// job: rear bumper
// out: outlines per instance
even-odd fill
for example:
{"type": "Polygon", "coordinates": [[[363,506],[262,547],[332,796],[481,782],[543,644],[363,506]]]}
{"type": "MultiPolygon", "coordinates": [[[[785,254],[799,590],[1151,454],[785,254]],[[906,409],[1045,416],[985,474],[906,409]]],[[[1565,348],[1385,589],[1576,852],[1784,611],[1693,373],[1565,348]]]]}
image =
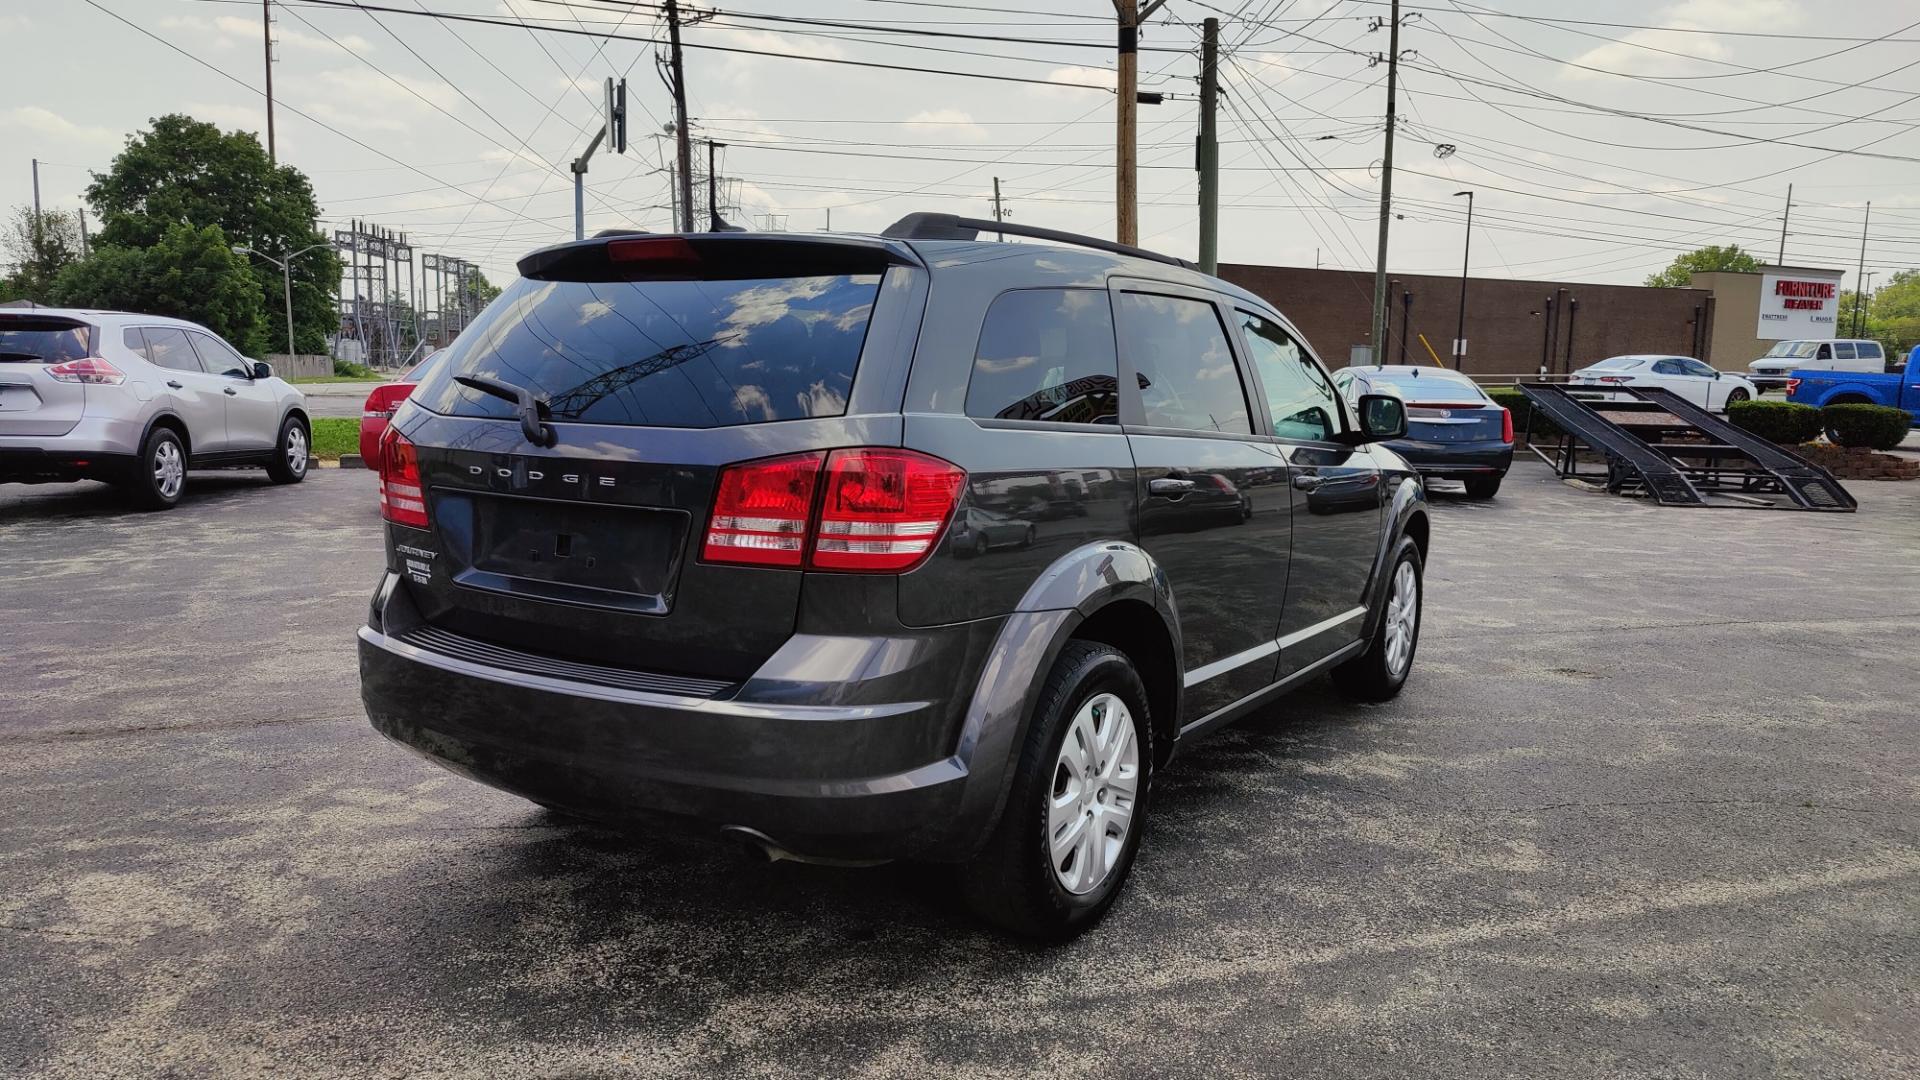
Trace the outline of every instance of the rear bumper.
{"type": "Polygon", "coordinates": [[[1403,457],[1423,476],[1440,479],[1462,479],[1473,476],[1502,475],[1510,469],[1514,445],[1496,440],[1450,443],[1442,443],[1419,440],[1397,440],[1387,444],[1389,448],[1403,457]]]}
{"type": "Polygon", "coordinates": [[[137,460],[136,455],[59,449],[24,448],[0,446],[0,483],[24,483],[69,482],[77,479],[118,480],[130,474],[137,460]]]}
{"type": "Polygon", "coordinates": [[[658,822],[703,830],[750,829],[792,855],[839,860],[964,857],[988,827],[975,811],[981,783],[997,791],[1005,768],[975,767],[954,751],[951,731],[966,706],[996,626],[968,624],[906,639],[796,638],[753,677],[710,697],[621,687],[556,675],[523,672],[412,644],[401,628],[411,606],[390,578],[376,600],[375,625],[358,631],[362,698],[373,728],[460,775],[564,811],[614,822],[658,822]]]}

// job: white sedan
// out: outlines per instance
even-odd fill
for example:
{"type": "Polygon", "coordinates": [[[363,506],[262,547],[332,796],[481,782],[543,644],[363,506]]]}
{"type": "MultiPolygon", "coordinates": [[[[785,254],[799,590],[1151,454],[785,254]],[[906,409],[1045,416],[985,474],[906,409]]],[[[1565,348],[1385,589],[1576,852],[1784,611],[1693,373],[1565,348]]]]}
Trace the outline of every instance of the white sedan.
{"type": "Polygon", "coordinates": [[[1697,359],[1681,356],[1649,354],[1619,356],[1606,359],[1574,372],[1570,378],[1570,387],[1652,386],[1669,390],[1683,398],[1710,411],[1724,411],[1729,403],[1756,399],[1759,392],[1752,382],[1741,376],[1716,370],[1697,359]]]}

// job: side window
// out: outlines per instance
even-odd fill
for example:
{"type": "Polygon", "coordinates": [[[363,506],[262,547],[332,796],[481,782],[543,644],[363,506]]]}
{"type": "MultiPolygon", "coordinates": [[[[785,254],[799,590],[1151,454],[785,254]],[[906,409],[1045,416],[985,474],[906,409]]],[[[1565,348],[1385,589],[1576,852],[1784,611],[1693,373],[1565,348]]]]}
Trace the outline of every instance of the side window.
{"type": "Polygon", "coordinates": [[[222,341],[209,334],[198,332],[188,332],[205,370],[211,373],[245,378],[251,374],[251,365],[222,341]]]}
{"type": "Polygon", "coordinates": [[[1853,342],[1836,342],[1833,346],[1833,359],[1856,359],[1856,350],[1853,342]]]}
{"type": "Polygon", "coordinates": [[[1684,367],[1679,361],[1671,359],[1665,359],[1656,362],[1653,370],[1655,374],[1668,375],[1681,375],[1687,373],[1684,367]]]}
{"type": "Polygon", "coordinates": [[[144,335],[147,347],[145,355],[150,362],[165,368],[199,373],[202,369],[184,331],[170,327],[147,327],[138,332],[144,335]]]}
{"type": "Polygon", "coordinates": [[[1127,338],[1148,426],[1252,434],[1252,427],[1246,398],[1226,332],[1213,305],[1203,300],[1123,291],[1118,298],[1118,328],[1127,338]]]}
{"type": "Polygon", "coordinates": [[[1881,346],[1878,342],[1861,342],[1857,344],[1858,356],[1865,359],[1883,359],[1884,355],[1881,346]]]}
{"type": "Polygon", "coordinates": [[[123,342],[126,349],[151,363],[157,363],[149,353],[146,342],[140,329],[136,327],[125,327],[122,332],[123,342]]]}
{"type": "Polygon", "coordinates": [[[1819,346],[1815,359],[1820,360],[1828,360],[1833,359],[1831,347],[1824,343],[1819,346]]]}
{"type": "Polygon", "coordinates": [[[1688,359],[1682,362],[1687,373],[1698,377],[1711,378],[1716,377],[1716,372],[1712,367],[1698,360],[1688,359]]]}
{"type": "Polygon", "coordinates": [[[1110,424],[1118,420],[1118,388],[1114,330],[1108,294],[1102,289],[1023,289],[1002,294],[993,301],[985,315],[967,395],[967,415],[984,418],[1110,424]]]}
{"type": "Polygon", "coordinates": [[[1279,325],[1247,311],[1235,312],[1265,391],[1276,437],[1330,441],[1341,429],[1341,407],[1334,389],[1308,354],[1279,325]]]}

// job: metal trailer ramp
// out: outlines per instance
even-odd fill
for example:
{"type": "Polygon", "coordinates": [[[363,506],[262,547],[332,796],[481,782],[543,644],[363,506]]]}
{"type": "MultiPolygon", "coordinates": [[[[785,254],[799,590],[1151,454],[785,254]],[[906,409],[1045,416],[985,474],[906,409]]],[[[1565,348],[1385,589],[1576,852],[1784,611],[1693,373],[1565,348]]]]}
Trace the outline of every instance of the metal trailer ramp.
{"type": "Polygon", "coordinates": [[[1529,437],[1529,447],[1563,478],[1603,481],[1609,493],[1647,495],[1661,505],[1853,512],[1858,506],[1853,497],[1824,469],[1693,404],[1666,389],[1623,385],[1575,391],[1565,384],[1523,383],[1518,387],[1533,407],[1566,432],[1551,454],[1529,437]],[[1582,448],[1602,456],[1607,464],[1604,476],[1579,472],[1582,448]]]}

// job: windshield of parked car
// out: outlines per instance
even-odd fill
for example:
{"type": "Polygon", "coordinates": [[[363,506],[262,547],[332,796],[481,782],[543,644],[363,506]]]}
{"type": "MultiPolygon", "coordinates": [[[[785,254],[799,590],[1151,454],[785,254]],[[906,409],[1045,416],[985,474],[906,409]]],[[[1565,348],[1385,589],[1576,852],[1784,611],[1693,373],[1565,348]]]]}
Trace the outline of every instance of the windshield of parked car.
{"type": "Polygon", "coordinates": [[[58,363],[90,356],[90,327],[72,320],[41,317],[0,317],[0,362],[58,363]]]}
{"type": "Polygon", "coordinates": [[[1598,362],[1590,366],[1590,370],[1627,370],[1639,367],[1646,362],[1645,358],[1635,357],[1613,357],[1598,362]]]}
{"type": "Polygon", "coordinates": [[[548,405],[555,420],[695,429],[843,415],[880,282],[878,273],[745,279],[588,282],[521,279],[491,303],[448,349],[445,359],[422,382],[412,399],[436,413],[511,418],[514,404],[464,387],[454,377],[479,376],[527,388],[548,405]]]}
{"type": "Polygon", "coordinates": [[[1766,353],[1763,358],[1776,357],[1809,358],[1815,356],[1820,343],[1816,341],[1798,341],[1790,340],[1779,342],[1766,353]]]}
{"type": "Polygon", "coordinates": [[[1383,376],[1376,374],[1368,378],[1375,387],[1390,387],[1409,403],[1432,402],[1452,402],[1461,403],[1478,401],[1482,396],[1477,386],[1469,380],[1446,375],[1422,374],[1418,376],[1396,374],[1383,376]]]}

